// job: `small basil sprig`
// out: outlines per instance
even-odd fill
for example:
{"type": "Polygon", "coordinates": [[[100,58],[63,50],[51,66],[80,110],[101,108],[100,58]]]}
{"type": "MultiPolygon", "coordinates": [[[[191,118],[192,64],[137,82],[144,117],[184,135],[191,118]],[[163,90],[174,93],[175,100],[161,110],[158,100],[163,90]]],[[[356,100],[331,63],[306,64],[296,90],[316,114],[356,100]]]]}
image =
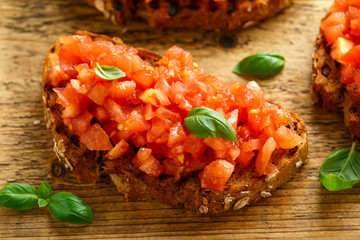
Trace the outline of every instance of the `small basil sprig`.
{"type": "Polygon", "coordinates": [[[125,77],[126,75],[125,73],[116,67],[112,66],[102,65],[101,67],[97,62],[97,67],[95,68],[95,72],[97,76],[105,80],[113,80],[125,77]]]}
{"type": "Polygon", "coordinates": [[[245,75],[268,76],[276,75],[282,70],[285,64],[285,58],[281,55],[277,53],[260,53],[253,55],[249,56],[240,61],[237,65],[233,70],[233,72],[238,74],[245,75]]]}
{"type": "Polygon", "coordinates": [[[320,169],[319,176],[320,181],[325,188],[331,191],[336,191],[344,189],[352,188],[355,184],[360,182],[360,154],[355,151],[356,142],[353,142],[351,148],[348,148],[337,151],[329,156],[322,165],[320,169]]]}
{"type": "Polygon", "coordinates": [[[74,224],[87,224],[93,222],[93,214],[90,208],[86,203],[76,196],[67,192],[61,192],[57,193],[52,196],[52,190],[50,185],[44,181],[37,190],[32,186],[28,184],[10,183],[0,190],[0,206],[6,207],[18,210],[28,210],[34,208],[37,202],[40,208],[49,205],[50,213],[55,219],[74,224]]]}
{"type": "Polygon", "coordinates": [[[219,113],[209,108],[203,107],[199,107],[193,109],[189,112],[187,116],[184,120],[184,122],[189,132],[198,137],[203,138],[218,137],[230,141],[235,142],[237,137],[234,129],[223,116],[219,113]]]}

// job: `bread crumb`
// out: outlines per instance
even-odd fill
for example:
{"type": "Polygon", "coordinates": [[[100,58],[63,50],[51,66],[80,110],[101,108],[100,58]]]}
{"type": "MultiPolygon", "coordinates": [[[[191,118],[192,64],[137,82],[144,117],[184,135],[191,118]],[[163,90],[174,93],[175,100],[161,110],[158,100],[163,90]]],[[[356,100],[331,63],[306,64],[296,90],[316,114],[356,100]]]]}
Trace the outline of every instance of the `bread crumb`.
{"type": "Polygon", "coordinates": [[[34,125],[38,125],[42,122],[39,120],[34,120],[33,123],[34,125]]]}
{"type": "Polygon", "coordinates": [[[207,205],[208,204],[208,200],[204,197],[203,197],[202,201],[204,205],[207,205]]]}
{"type": "Polygon", "coordinates": [[[248,204],[250,198],[248,197],[244,197],[240,199],[239,199],[235,204],[233,208],[234,211],[235,209],[235,211],[240,209],[248,204]]]}
{"type": "Polygon", "coordinates": [[[240,193],[243,195],[250,195],[250,191],[241,191],[240,193]]]}

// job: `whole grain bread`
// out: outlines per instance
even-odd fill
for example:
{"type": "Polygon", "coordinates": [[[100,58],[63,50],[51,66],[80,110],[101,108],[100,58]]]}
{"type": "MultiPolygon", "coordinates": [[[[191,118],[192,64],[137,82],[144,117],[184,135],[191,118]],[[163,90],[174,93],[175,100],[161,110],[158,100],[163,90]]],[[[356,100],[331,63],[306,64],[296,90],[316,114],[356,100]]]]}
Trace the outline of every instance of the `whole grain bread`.
{"type": "MultiPolygon", "coordinates": [[[[223,192],[201,188],[198,171],[176,181],[174,176],[163,175],[159,177],[148,175],[137,168],[131,161],[136,151],[132,148],[120,159],[111,160],[104,157],[105,151],[89,151],[79,140],[64,124],[61,116],[62,106],[55,103],[57,95],[52,89],[48,76],[53,63],[50,55],[59,51],[60,46],[59,42],[52,46],[47,57],[43,75],[43,94],[47,126],[51,130],[54,140],[54,150],[60,160],[70,167],[81,179],[95,183],[101,172],[109,175],[117,187],[118,191],[124,194],[127,200],[154,200],[173,206],[181,206],[187,209],[191,209],[203,214],[221,212],[229,210],[237,210],[249,204],[253,203],[261,197],[269,197],[272,191],[291,178],[307,159],[307,132],[302,119],[295,114],[289,112],[290,118],[288,127],[304,138],[304,142],[295,148],[287,150],[276,149],[271,158],[271,162],[278,167],[278,171],[269,176],[258,176],[252,165],[248,168],[237,167],[227,183],[223,192]]],[[[154,65],[162,56],[143,49],[138,49],[138,56],[154,65]]],[[[97,35],[86,32],[79,32],[76,34],[89,35],[94,40],[102,40],[111,41],[116,44],[123,44],[119,38],[112,38],[102,35],[97,35]]]]}
{"type": "Polygon", "coordinates": [[[291,4],[291,0],[230,0],[216,1],[212,0],[208,1],[195,0],[189,1],[182,1],[156,0],[148,1],[142,0],[138,1],[118,0],[87,0],[88,3],[96,8],[115,23],[123,24],[132,19],[139,18],[146,20],[150,26],[158,29],[169,28],[194,28],[198,27],[206,29],[216,29],[231,30],[245,28],[252,26],[265,19],[271,17],[291,4]]]}
{"type": "Polygon", "coordinates": [[[333,59],[330,54],[330,48],[327,44],[322,31],[317,38],[313,55],[313,64],[312,87],[312,96],[315,105],[327,110],[335,111],[344,115],[344,121],[354,139],[360,140],[360,100],[352,97],[346,89],[346,86],[339,81],[342,65],[333,59]]]}

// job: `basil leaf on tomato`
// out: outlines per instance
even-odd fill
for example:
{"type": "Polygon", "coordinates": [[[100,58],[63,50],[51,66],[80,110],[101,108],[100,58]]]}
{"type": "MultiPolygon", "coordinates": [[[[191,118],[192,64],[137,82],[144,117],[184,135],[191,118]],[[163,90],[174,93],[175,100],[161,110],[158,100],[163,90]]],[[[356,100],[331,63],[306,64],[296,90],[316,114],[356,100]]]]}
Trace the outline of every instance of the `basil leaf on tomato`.
{"type": "Polygon", "coordinates": [[[336,191],[344,189],[352,188],[355,184],[360,182],[360,154],[355,151],[355,141],[350,148],[348,148],[337,151],[329,156],[322,165],[320,169],[319,176],[320,181],[326,189],[332,191],[336,191]]]}
{"type": "Polygon", "coordinates": [[[18,210],[27,210],[31,209],[35,206],[38,201],[39,195],[37,190],[32,186],[28,184],[15,183],[11,183],[3,187],[0,191],[0,206],[6,207],[18,210]]]}
{"type": "Polygon", "coordinates": [[[223,116],[219,113],[209,108],[203,107],[199,107],[193,109],[189,112],[187,116],[184,120],[186,127],[190,133],[198,137],[203,138],[218,137],[232,142],[236,142],[236,133],[234,129],[223,116]]]}
{"type": "Polygon", "coordinates": [[[126,75],[125,73],[118,68],[117,67],[104,65],[100,66],[97,62],[97,68],[96,66],[95,71],[96,75],[102,79],[107,80],[113,80],[125,77],[126,75]]]}
{"type": "Polygon", "coordinates": [[[74,224],[87,224],[93,222],[93,214],[91,208],[82,200],[78,197],[68,192],[60,192],[53,195],[50,199],[48,206],[49,206],[50,214],[57,220],[66,222],[74,224]]]}
{"type": "Polygon", "coordinates": [[[253,55],[249,56],[240,61],[233,70],[234,73],[242,75],[246,75],[267,76],[272,76],[278,74],[284,68],[285,62],[285,58],[281,55],[277,53],[260,53],[253,55]]]}

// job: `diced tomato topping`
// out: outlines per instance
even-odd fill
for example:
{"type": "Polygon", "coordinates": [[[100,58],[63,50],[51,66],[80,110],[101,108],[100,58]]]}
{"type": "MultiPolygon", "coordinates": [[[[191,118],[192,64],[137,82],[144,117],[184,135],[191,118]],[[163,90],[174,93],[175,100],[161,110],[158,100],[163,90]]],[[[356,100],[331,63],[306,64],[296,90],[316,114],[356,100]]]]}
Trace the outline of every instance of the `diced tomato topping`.
{"type": "Polygon", "coordinates": [[[90,122],[93,117],[88,111],[84,110],[82,113],[72,119],[72,131],[76,134],[81,136],[90,126],[90,122]]]}
{"type": "Polygon", "coordinates": [[[129,149],[129,145],[126,141],[122,139],[118,144],[108,152],[105,156],[106,157],[110,159],[114,159],[122,157],[128,150],[129,149]]]}
{"type": "MultiPolygon", "coordinates": [[[[52,65],[49,76],[53,89],[58,96],[56,102],[64,107],[62,114],[64,124],[79,137],[80,141],[90,150],[101,150],[108,151],[104,156],[109,159],[119,159],[131,149],[139,149],[133,158],[132,163],[145,173],[157,176],[164,174],[173,175],[177,181],[182,177],[196,171],[200,172],[201,186],[221,191],[233,172],[236,165],[256,171],[261,175],[277,170],[277,166],[270,162],[270,157],[276,146],[286,149],[295,147],[304,140],[287,127],[289,118],[287,113],[274,104],[265,102],[263,93],[257,83],[252,81],[245,84],[233,83],[224,83],[216,77],[209,75],[193,61],[192,56],[181,48],[171,47],[155,68],[137,56],[138,50],[106,41],[93,41],[90,37],[74,35],[61,38],[60,54],[49,55],[52,65]],[[191,134],[184,125],[184,119],[190,110],[196,107],[209,107],[219,112],[236,131],[237,139],[234,143],[218,138],[202,139],[191,134]],[[109,81],[100,78],[95,72],[97,64],[117,67],[127,75],[123,78],[109,81]]],[[[360,82],[360,77],[353,77],[356,68],[355,63],[343,70],[347,78],[354,83],[360,82]]],[[[348,49],[339,42],[340,53],[348,49]]],[[[357,12],[352,10],[349,19],[353,20],[357,12]]],[[[326,26],[332,23],[341,24],[330,18],[326,26]]]]}
{"type": "Polygon", "coordinates": [[[255,164],[256,170],[260,176],[263,175],[267,167],[269,162],[270,162],[271,156],[276,147],[276,143],[274,139],[275,138],[270,137],[265,143],[263,147],[260,151],[256,159],[255,164]]]}
{"type": "Polygon", "coordinates": [[[340,77],[340,82],[347,85],[346,88],[354,98],[360,98],[360,95],[357,93],[360,86],[360,77],[359,77],[360,61],[360,5],[359,1],[353,0],[337,0],[330,9],[328,16],[321,22],[321,27],[328,45],[331,45],[331,54],[332,58],[342,64],[343,66],[340,77]]]}
{"type": "Polygon", "coordinates": [[[132,161],[135,165],[139,167],[140,166],[145,163],[146,163],[147,159],[151,156],[152,150],[148,148],[140,148],[135,156],[132,160],[132,161]]]}
{"type": "Polygon", "coordinates": [[[275,132],[274,138],[275,138],[278,145],[283,149],[290,149],[295,147],[303,142],[305,140],[300,136],[296,134],[296,133],[292,131],[289,128],[282,126],[275,132]]]}
{"type": "Polygon", "coordinates": [[[216,160],[207,165],[200,174],[201,187],[204,188],[211,188],[216,190],[223,191],[224,189],[224,185],[226,184],[234,170],[235,166],[232,164],[224,160],[216,160]]]}
{"type": "Polygon", "coordinates": [[[107,97],[109,90],[103,84],[99,83],[97,83],[90,91],[87,96],[94,102],[99,105],[103,105],[106,97],[107,97]]]}
{"type": "Polygon", "coordinates": [[[135,91],[136,87],[136,83],[133,81],[124,81],[120,82],[116,81],[113,81],[112,85],[111,85],[109,94],[113,99],[120,100],[124,100],[132,95],[135,91]]]}
{"type": "Polygon", "coordinates": [[[90,150],[110,150],[113,148],[108,135],[106,133],[98,123],[96,123],[86,130],[80,137],[80,141],[90,150]]]}

